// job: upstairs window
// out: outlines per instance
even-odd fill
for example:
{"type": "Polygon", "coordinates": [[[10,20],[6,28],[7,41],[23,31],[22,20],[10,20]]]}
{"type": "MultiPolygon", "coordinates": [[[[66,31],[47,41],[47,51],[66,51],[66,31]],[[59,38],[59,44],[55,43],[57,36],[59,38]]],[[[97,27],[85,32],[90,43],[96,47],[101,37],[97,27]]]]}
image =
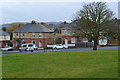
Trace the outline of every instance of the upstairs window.
{"type": "Polygon", "coordinates": [[[22,36],[25,36],[25,33],[22,33],[22,36]]]}
{"type": "Polygon", "coordinates": [[[76,38],[72,38],[71,41],[71,43],[76,43],[76,38]]]}
{"type": "Polygon", "coordinates": [[[73,31],[72,34],[75,34],[77,32],[73,31]]]}
{"type": "Polygon", "coordinates": [[[67,30],[64,30],[64,34],[68,34],[67,30]]]}
{"type": "Polygon", "coordinates": [[[16,36],[18,36],[18,33],[16,33],[16,36]]]}
{"type": "Polygon", "coordinates": [[[35,33],[32,33],[32,37],[35,37],[35,33]]]}
{"type": "Polygon", "coordinates": [[[39,37],[42,37],[42,33],[39,33],[39,37]]]}

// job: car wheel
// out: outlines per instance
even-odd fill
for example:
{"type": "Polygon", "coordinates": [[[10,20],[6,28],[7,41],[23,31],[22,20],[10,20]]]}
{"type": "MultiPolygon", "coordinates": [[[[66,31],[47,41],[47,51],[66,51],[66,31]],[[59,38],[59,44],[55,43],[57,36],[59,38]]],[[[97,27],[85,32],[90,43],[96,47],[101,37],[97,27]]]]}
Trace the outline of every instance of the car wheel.
{"type": "Polygon", "coordinates": [[[21,52],[21,50],[18,51],[21,52]]]}
{"type": "Polygon", "coordinates": [[[29,52],[27,50],[24,51],[29,52]]]}
{"type": "Polygon", "coordinates": [[[63,49],[66,49],[64,46],[63,49]]]}
{"type": "Polygon", "coordinates": [[[30,51],[33,52],[33,50],[30,51]]]}

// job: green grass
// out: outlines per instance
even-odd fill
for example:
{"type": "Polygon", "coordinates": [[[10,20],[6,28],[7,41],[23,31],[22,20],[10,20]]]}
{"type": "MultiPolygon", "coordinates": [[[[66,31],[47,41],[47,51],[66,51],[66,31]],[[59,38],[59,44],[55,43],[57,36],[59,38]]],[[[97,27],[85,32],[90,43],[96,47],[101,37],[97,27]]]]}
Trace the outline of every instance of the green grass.
{"type": "Polygon", "coordinates": [[[3,78],[117,78],[118,76],[118,51],[116,50],[100,50],[96,51],[88,51],[70,52],[54,52],[42,53],[38,53],[28,54],[30,53],[22,54],[17,54],[3,55],[2,59],[3,63],[3,78]]]}

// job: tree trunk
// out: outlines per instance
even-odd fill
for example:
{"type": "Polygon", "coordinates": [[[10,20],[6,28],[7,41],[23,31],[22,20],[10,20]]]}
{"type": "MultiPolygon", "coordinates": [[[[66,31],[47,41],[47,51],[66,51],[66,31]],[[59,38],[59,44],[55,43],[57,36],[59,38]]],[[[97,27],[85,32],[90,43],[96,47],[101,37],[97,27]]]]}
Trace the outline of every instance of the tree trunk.
{"type": "Polygon", "coordinates": [[[97,45],[98,41],[99,40],[95,39],[94,40],[93,50],[97,50],[97,45]]]}

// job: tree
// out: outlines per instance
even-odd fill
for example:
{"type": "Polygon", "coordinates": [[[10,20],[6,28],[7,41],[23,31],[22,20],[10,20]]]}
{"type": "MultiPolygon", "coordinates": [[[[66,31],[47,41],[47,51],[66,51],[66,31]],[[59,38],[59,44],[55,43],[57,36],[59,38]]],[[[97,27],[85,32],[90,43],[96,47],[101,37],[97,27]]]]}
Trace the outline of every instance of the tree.
{"type": "Polygon", "coordinates": [[[6,27],[2,27],[2,30],[5,31],[6,31],[6,27]]]}
{"type": "Polygon", "coordinates": [[[13,31],[23,26],[25,24],[21,23],[15,23],[11,24],[8,28],[7,26],[6,31],[7,32],[11,35],[10,36],[11,41],[13,37],[13,31]]]}
{"type": "Polygon", "coordinates": [[[89,39],[92,39],[94,42],[93,50],[97,50],[97,46],[98,42],[99,39],[105,37],[107,35],[111,28],[111,25],[110,20],[114,18],[114,12],[109,9],[108,8],[105,2],[94,2],[89,4],[83,5],[83,8],[76,13],[74,18],[73,19],[73,23],[77,25],[76,29],[77,31],[76,30],[77,34],[78,34],[85,37],[89,39]]]}

